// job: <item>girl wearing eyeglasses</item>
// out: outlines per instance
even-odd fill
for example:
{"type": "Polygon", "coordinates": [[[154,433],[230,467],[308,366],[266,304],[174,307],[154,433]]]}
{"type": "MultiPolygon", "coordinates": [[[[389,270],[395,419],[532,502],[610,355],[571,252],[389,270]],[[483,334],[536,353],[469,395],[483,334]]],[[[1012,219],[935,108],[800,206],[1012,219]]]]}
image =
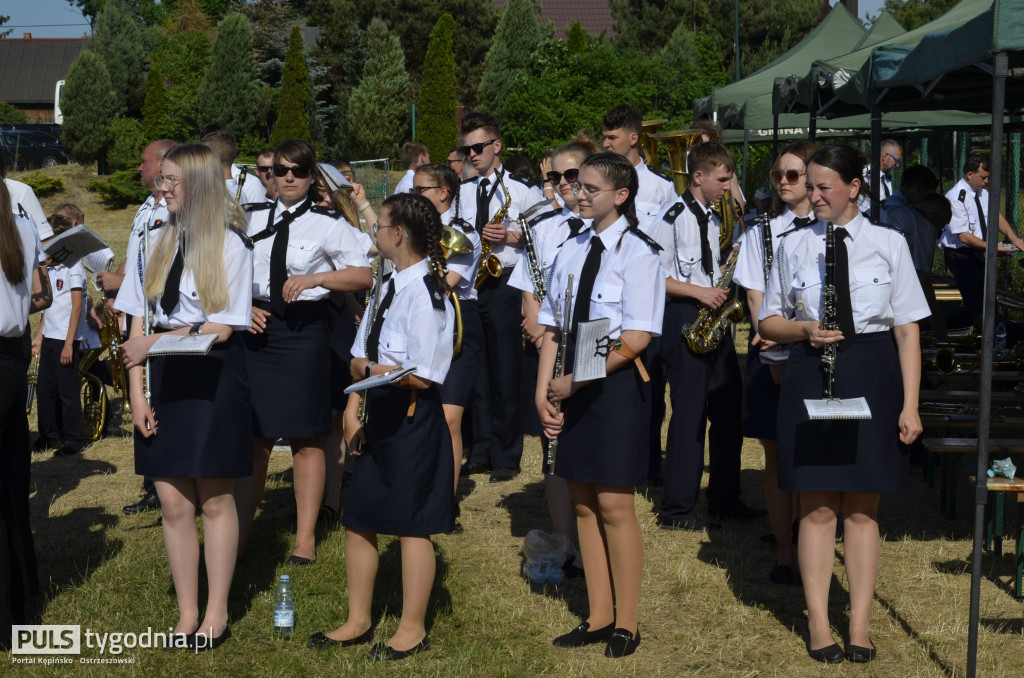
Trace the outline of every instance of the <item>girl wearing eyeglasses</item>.
{"type": "Polygon", "coordinates": [[[374,304],[376,313],[364,315],[352,351],[351,376],[358,381],[399,368],[415,367],[417,371],[392,384],[364,391],[365,429],[359,420],[360,394],[351,394],[346,412],[346,437],[354,460],[353,477],[342,518],[346,530],[345,552],[348,587],[348,618],[342,626],[328,633],[318,632],[311,636],[307,646],[317,649],[370,643],[373,639],[372,599],[378,563],[377,534],[397,535],[400,539],[403,581],[401,621],[392,637],[369,650],[368,659],[396,661],[431,647],[424,622],[436,567],[431,535],[451,531],[455,515],[450,437],[438,387],[445,381],[452,358],[454,310],[446,298],[445,261],[441,248],[441,218],[427,198],[413,194],[396,194],[385,201],[378,216],[377,244],[382,256],[393,261],[396,270],[374,304]]]}
{"type": "Polygon", "coordinates": [[[253,396],[253,475],[239,483],[240,553],[244,551],[266,481],[270,453],[277,437],[289,440],[293,456],[297,522],[296,543],[288,562],[292,565],[307,565],[316,561],[315,528],[325,483],[324,437],[331,432],[331,394],[326,300],[330,290],[344,292],[366,290],[371,284],[371,273],[365,250],[353,229],[339,224],[335,210],[318,206],[320,197],[315,187],[316,158],[312,147],[303,141],[289,138],[275,149],[273,169],[278,200],[251,207],[248,232],[254,244],[254,264],[252,326],[244,344],[253,396]]]}
{"type": "Polygon", "coordinates": [[[634,508],[634,486],[647,477],[648,437],[651,406],[650,384],[641,360],[652,335],[661,333],[665,291],[665,275],[655,241],[639,230],[633,203],[639,185],[636,171],[627,159],[613,152],[589,156],[580,168],[578,197],[581,217],[592,219],[592,229],[565,242],[554,263],[548,293],[538,319],[546,328],[541,344],[535,402],[547,438],[559,440],[554,473],[566,479],[574,502],[590,613],[576,628],[552,641],[559,648],[604,643],[607,657],[622,657],[634,653],[641,639],[637,620],[642,567],[642,539],[634,508]],[[610,318],[606,378],[585,382],[573,382],[575,335],[580,322],[601,318],[610,318]],[[561,311],[569,275],[574,277],[571,326],[564,377],[552,378],[559,342],[561,311]],[[562,402],[561,414],[553,407],[562,402]]]}
{"type": "Polygon", "coordinates": [[[746,379],[746,395],[742,422],[744,437],[759,438],[765,452],[764,493],[777,550],[777,562],[768,575],[772,582],[785,585],[798,583],[793,546],[793,493],[779,489],[776,454],[776,420],[779,392],[784,364],[769,365],[761,361],[760,354],[765,351],[778,351],[781,347],[774,342],[763,339],[758,333],[757,316],[761,306],[767,281],[765,271],[769,270],[784,236],[808,225],[815,220],[807,195],[806,182],[806,164],[816,147],[808,141],[792,143],[783,148],[769,174],[774,188],[770,222],[750,224],[739,253],[733,281],[746,289],[752,324],[747,354],[746,379]]]}
{"type": "Polygon", "coordinates": [[[176,646],[186,641],[197,650],[213,649],[229,637],[227,601],[235,564],[239,526],[233,494],[237,480],[252,471],[250,394],[245,360],[236,330],[247,330],[251,322],[252,248],[242,231],[246,219],[226,188],[220,164],[206,145],[190,144],[172,148],[164,158],[160,184],[171,218],[151,241],[143,282],[135,275],[126,276],[114,306],[136,318],[123,348],[130,381],[130,397],[135,429],[135,472],[153,477],[163,512],[163,534],[179,608],[179,618],[174,628],[176,646]],[[207,355],[159,356],[149,360],[151,396],[144,394],[143,370],[150,347],[164,334],[216,334],[216,342],[207,355]],[[203,617],[199,617],[199,541],[195,521],[197,507],[202,511],[209,600],[203,617]],[[147,303],[152,307],[155,331],[146,337],[141,323],[147,303]]]}

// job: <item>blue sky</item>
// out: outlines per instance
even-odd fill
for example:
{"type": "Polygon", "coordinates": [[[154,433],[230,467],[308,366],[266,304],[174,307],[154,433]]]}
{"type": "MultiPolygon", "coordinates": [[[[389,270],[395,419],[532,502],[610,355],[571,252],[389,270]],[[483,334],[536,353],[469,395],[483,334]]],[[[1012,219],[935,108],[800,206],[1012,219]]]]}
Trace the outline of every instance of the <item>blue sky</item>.
{"type": "MultiPolygon", "coordinates": [[[[65,0],[0,0],[0,13],[11,17],[6,27],[14,28],[11,37],[20,37],[25,32],[31,32],[35,38],[80,37],[89,33],[89,27],[79,12],[65,0]],[[61,26],[56,24],[74,24],[61,26]]],[[[885,0],[860,0],[859,9],[862,19],[867,13],[876,14],[883,5],[885,0]]]]}

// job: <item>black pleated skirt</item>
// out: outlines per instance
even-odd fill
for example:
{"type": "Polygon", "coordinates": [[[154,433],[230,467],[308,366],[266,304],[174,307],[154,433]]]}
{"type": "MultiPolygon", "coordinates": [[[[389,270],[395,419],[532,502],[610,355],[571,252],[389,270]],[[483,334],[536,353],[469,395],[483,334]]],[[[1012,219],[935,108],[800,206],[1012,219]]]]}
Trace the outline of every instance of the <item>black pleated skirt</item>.
{"type": "Polygon", "coordinates": [[[472,397],[475,380],[479,372],[483,367],[482,355],[484,340],[483,328],[476,300],[460,300],[460,305],[463,328],[463,339],[460,353],[453,358],[444,382],[439,388],[442,403],[464,407],[468,406],[472,397]]]}
{"type": "Polygon", "coordinates": [[[841,398],[866,397],[872,413],[871,420],[809,421],[803,399],[821,399],[823,382],[820,360],[822,352],[803,341],[792,345],[780,395],[778,418],[778,459],[780,488],[792,491],[885,493],[902,491],[906,488],[909,471],[909,457],[906,447],[899,443],[898,419],[903,405],[903,386],[896,347],[891,331],[858,335],[847,350],[839,353],[836,364],[835,395],[841,398]]]}
{"type": "Polygon", "coordinates": [[[768,365],[761,363],[759,356],[760,351],[748,342],[745,378],[745,392],[742,427],[744,437],[766,440],[775,440],[777,436],[777,417],[780,388],[773,380],[768,365]]]}
{"type": "Polygon", "coordinates": [[[327,312],[329,336],[331,408],[336,411],[344,411],[348,398],[344,391],[351,383],[350,363],[352,358],[351,349],[358,331],[358,327],[354,315],[346,302],[344,293],[331,292],[328,299],[327,312]]]}
{"type": "Polygon", "coordinates": [[[252,474],[252,435],[250,394],[246,365],[238,332],[225,342],[215,344],[206,356],[159,356],[151,359],[151,403],[158,425],[158,434],[144,439],[136,429],[134,440],[136,474],[153,477],[212,478],[239,478],[252,474]]]}
{"type": "MultiPolygon", "coordinates": [[[[555,461],[555,474],[570,480],[608,486],[635,486],[647,479],[651,407],[650,382],[644,382],[635,366],[626,366],[602,379],[587,384],[562,404],[564,419],[555,461]]],[[[640,357],[646,359],[645,352],[640,357]]]]}
{"type": "Polygon", "coordinates": [[[368,391],[367,445],[364,454],[354,458],[352,477],[342,518],[344,527],[373,533],[412,537],[422,537],[449,532],[454,526],[455,510],[452,442],[437,387],[415,391],[389,387],[382,387],[368,391]],[[415,408],[409,417],[410,405],[415,396],[415,408]]]}
{"type": "MultiPolygon", "coordinates": [[[[309,438],[329,435],[331,428],[331,379],[329,337],[326,301],[291,303],[283,317],[273,314],[269,317],[265,331],[260,334],[245,333],[242,339],[252,392],[252,424],[254,437],[267,438],[309,438]]],[[[253,306],[269,310],[269,303],[254,301],[253,306]]]]}

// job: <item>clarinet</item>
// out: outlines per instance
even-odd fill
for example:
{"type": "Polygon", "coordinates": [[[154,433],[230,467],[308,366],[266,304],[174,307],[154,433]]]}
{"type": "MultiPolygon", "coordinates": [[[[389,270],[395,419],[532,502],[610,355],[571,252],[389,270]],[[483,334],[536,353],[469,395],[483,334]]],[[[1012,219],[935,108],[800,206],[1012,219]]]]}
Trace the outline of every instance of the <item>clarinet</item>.
{"type": "Polygon", "coordinates": [[[766,212],[756,218],[755,223],[760,225],[762,240],[763,275],[766,286],[769,280],[774,256],[772,245],[771,221],[771,217],[770,213],[766,212]]]}
{"type": "MultiPolygon", "coordinates": [[[[384,261],[383,257],[379,257],[377,270],[375,271],[374,282],[372,289],[371,295],[367,303],[364,313],[364,318],[368,320],[366,335],[364,338],[364,352],[368,352],[368,347],[366,343],[375,318],[380,301],[380,295],[382,291],[384,270],[384,261]]],[[[368,417],[367,391],[361,391],[357,415],[362,427],[365,427],[368,417]]]]}
{"type": "Polygon", "coordinates": [[[527,222],[526,218],[521,215],[519,219],[523,236],[524,250],[526,254],[533,286],[533,296],[539,302],[543,302],[547,294],[547,288],[537,251],[536,244],[531,228],[527,222]]]}
{"type": "MultiPolygon", "coordinates": [[[[571,328],[573,284],[574,277],[571,273],[568,278],[568,282],[563,304],[561,323],[561,335],[553,373],[554,380],[564,375],[568,340],[571,328]]],[[[558,443],[557,437],[549,441],[547,471],[548,475],[554,475],[558,443]]],[[[556,412],[561,412],[561,401],[554,404],[556,412]]]]}
{"type": "MultiPolygon", "coordinates": [[[[832,222],[828,222],[826,228],[825,273],[823,292],[823,312],[819,327],[824,330],[833,330],[838,329],[838,323],[836,303],[837,297],[835,282],[835,268],[836,264],[834,227],[832,222]]],[[[835,369],[838,347],[838,342],[832,342],[824,345],[821,361],[823,373],[823,399],[834,399],[835,369]]]]}

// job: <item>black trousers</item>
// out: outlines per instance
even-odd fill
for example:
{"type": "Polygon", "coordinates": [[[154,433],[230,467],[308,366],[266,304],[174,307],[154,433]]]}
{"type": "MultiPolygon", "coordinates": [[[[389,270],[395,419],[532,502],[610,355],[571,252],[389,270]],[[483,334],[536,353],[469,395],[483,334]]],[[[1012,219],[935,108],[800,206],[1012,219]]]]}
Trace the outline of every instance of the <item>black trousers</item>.
{"type": "Polygon", "coordinates": [[[984,262],[984,251],[967,247],[958,249],[945,248],[944,253],[945,262],[955,279],[963,300],[964,310],[968,317],[964,319],[965,325],[973,322],[976,317],[982,314],[983,308],[984,280],[985,275],[984,262]]]}
{"type": "Polygon", "coordinates": [[[58,445],[66,444],[79,449],[82,444],[82,415],[79,374],[79,363],[81,352],[77,345],[73,346],[71,363],[66,366],[61,364],[60,358],[65,341],[56,339],[44,338],[42,342],[37,386],[38,418],[38,427],[40,435],[51,444],[58,445]]]}
{"type": "Polygon", "coordinates": [[[30,460],[31,453],[28,422],[25,407],[27,395],[27,366],[21,337],[13,338],[0,338],[0,648],[7,648],[10,642],[12,625],[29,623],[31,595],[38,593],[37,566],[29,518],[30,460]]]}
{"type": "Polygon", "coordinates": [[[473,416],[474,423],[473,444],[470,450],[470,461],[496,467],[519,468],[523,447],[520,410],[522,367],[521,334],[521,291],[508,285],[511,270],[506,270],[500,278],[490,278],[480,287],[478,306],[484,331],[483,369],[479,371],[471,407],[477,411],[473,416]],[[489,416],[485,414],[489,406],[489,416]]]}
{"type": "Polygon", "coordinates": [[[662,338],[662,348],[672,408],[666,447],[665,494],[657,513],[663,520],[687,520],[698,502],[703,469],[705,432],[710,421],[708,434],[710,469],[708,500],[710,507],[724,507],[739,498],[740,460],[743,440],[741,423],[742,379],[732,337],[728,335],[715,352],[700,356],[690,351],[681,335],[682,327],[696,319],[698,308],[697,302],[673,299],[667,303],[662,338]]]}

